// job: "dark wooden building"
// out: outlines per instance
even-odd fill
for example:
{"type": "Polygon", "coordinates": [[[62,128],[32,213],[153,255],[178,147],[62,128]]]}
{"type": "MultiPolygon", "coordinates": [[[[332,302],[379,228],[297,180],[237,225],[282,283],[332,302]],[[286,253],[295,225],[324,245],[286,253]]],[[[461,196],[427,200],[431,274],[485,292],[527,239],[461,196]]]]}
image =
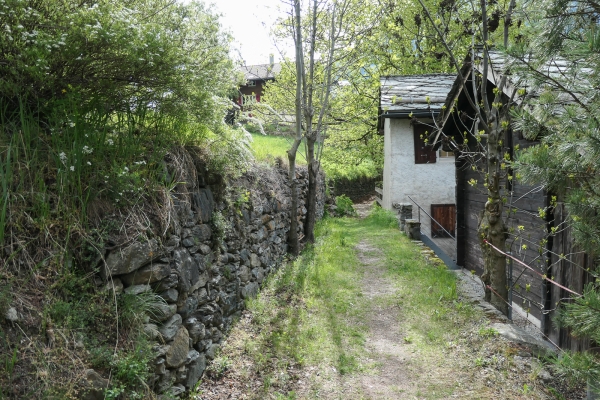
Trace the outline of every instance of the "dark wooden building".
{"type": "MultiPolygon", "coordinates": [[[[540,185],[529,185],[521,182],[507,164],[505,176],[501,183],[506,200],[503,213],[508,232],[506,251],[529,267],[510,260],[507,270],[512,272],[514,314],[521,313],[534,317],[532,321],[555,343],[561,347],[581,350],[588,347],[588,341],[572,338],[567,330],[557,330],[552,322],[558,302],[570,297],[566,291],[546,281],[543,276],[554,277],[554,280],[580,294],[583,286],[591,278],[584,269],[591,266],[591,260],[574,246],[570,229],[561,229],[554,235],[550,234],[553,226],[563,226],[566,219],[564,206],[557,197],[547,191],[540,185]]],[[[435,135],[435,144],[450,149],[452,137],[458,143],[466,144],[468,148],[451,148],[456,154],[456,207],[457,265],[481,275],[483,271],[483,258],[478,231],[487,197],[487,189],[484,185],[484,157],[479,149],[485,145],[485,138],[478,142],[474,130],[475,113],[465,95],[464,90],[472,92],[474,75],[477,81],[475,86],[479,88],[482,83],[478,73],[473,74],[471,62],[467,60],[462,68],[463,83],[459,76],[447,98],[445,111],[438,118],[439,131],[435,135]]],[[[516,151],[537,144],[535,140],[527,140],[520,132],[508,131],[502,141],[503,149],[513,160],[516,151]]],[[[490,104],[493,100],[494,90],[504,68],[504,57],[493,51],[490,55],[491,74],[486,83],[490,104]]],[[[518,87],[509,79],[503,94],[503,100],[515,99],[518,87]]],[[[478,66],[477,62],[474,67],[477,73],[478,66]]]]}

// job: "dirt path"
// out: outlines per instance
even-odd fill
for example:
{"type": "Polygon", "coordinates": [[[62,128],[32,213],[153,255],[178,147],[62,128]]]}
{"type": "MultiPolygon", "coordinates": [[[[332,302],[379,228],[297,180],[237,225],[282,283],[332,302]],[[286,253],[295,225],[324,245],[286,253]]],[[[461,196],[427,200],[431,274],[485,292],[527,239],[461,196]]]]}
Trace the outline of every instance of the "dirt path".
{"type": "MultiPolygon", "coordinates": [[[[366,367],[364,372],[341,377],[336,371],[314,371],[308,377],[318,389],[318,399],[413,399],[417,391],[416,378],[422,371],[413,363],[413,352],[404,345],[404,336],[399,323],[401,310],[393,304],[393,300],[399,293],[392,280],[387,278],[387,272],[383,264],[383,252],[364,239],[355,248],[364,273],[360,283],[364,298],[360,301],[368,302],[367,312],[370,329],[366,339],[364,356],[362,362],[366,367]]],[[[307,391],[299,390],[299,398],[311,398],[307,391]]]]}
{"type": "MultiPolygon", "coordinates": [[[[392,399],[401,397],[412,398],[416,390],[413,376],[415,372],[412,365],[412,352],[403,345],[405,336],[402,332],[400,325],[401,312],[398,306],[393,305],[391,300],[398,295],[398,288],[393,284],[392,280],[386,277],[387,273],[382,261],[382,251],[363,239],[356,247],[357,256],[364,269],[364,274],[361,283],[363,293],[366,299],[371,303],[370,320],[370,332],[366,342],[366,347],[369,352],[368,357],[374,361],[377,370],[370,374],[364,374],[357,380],[361,385],[366,397],[376,399],[392,399]]],[[[362,203],[355,206],[360,219],[366,217],[372,207],[371,203],[362,203]]]]}
{"type": "Polygon", "coordinates": [[[363,374],[360,380],[363,390],[367,397],[372,398],[386,399],[399,398],[400,394],[411,398],[415,391],[413,375],[415,371],[411,369],[411,352],[403,345],[404,339],[400,326],[400,311],[399,307],[391,305],[389,300],[397,296],[397,291],[390,279],[386,279],[386,272],[381,263],[381,250],[371,246],[367,241],[361,241],[357,246],[358,257],[364,268],[364,275],[361,283],[364,295],[371,303],[370,335],[367,339],[366,347],[369,352],[369,357],[375,361],[377,373],[373,374],[363,374]]]}

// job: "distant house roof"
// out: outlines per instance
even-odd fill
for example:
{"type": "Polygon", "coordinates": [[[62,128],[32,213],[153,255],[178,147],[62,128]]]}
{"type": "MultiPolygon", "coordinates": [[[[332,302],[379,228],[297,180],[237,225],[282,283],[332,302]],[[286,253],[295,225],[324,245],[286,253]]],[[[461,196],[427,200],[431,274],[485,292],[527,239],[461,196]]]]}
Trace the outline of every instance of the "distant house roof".
{"type": "Polygon", "coordinates": [[[273,80],[277,74],[281,71],[281,63],[275,63],[273,64],[268,64],[252,65],[242,66],[241,68],[245,75],[246,80],[273,80]]]}
{"type": "Polygon", "coordinates": [[[446,98],[456,79],[457,74],[425,74],[421,75],[395,76],[386,76],[380,78],[381,91],[380,100],[380,113],[383,117],[400,118],[406,118],[412,113],[416,116],[426,116],[439,113],[446,100],[446,98]]]}

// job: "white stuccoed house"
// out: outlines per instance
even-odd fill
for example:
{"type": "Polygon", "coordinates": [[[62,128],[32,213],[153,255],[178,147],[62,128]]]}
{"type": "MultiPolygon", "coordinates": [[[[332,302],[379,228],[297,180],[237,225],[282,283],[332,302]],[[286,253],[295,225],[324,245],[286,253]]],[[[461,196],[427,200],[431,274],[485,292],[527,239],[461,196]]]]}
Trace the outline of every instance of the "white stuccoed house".
{"type": "MultiPolygon", "coordinates": [[[[412,204],[414,220],[418,218],[420,209],[421,233],[431,238],[455,236],[455,160],[454,153],[445,151],[441,148],[435,150],[427,144],[426,137],[435,130],[434,120],[442,109],[447,96],[456,78],[456,74],[425,74],[406,76],[390,76],[382,77],[380,82],[381,86],[379,124],[384,136],[384,159],[383,188],[379,189],[381,195],[380,202],[383,208],[391,210],[399,204],[412,204]],[[427,214],[443,225],[444,229],[430,219],[427,214]]],[[[448,252],[455,254],[455,245],[448,243],[448,252]]]]}

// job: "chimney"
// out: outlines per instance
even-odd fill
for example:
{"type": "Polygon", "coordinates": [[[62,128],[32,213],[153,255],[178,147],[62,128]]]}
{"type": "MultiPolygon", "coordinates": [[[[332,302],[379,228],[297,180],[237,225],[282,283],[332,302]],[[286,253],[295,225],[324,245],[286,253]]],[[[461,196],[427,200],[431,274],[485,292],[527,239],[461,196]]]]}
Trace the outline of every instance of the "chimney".
{"type": "Polygon", "coordinates": [[[274,64],[274,54],[271,53],[269,56],[269,63],[272,67],[274,64]]]}

